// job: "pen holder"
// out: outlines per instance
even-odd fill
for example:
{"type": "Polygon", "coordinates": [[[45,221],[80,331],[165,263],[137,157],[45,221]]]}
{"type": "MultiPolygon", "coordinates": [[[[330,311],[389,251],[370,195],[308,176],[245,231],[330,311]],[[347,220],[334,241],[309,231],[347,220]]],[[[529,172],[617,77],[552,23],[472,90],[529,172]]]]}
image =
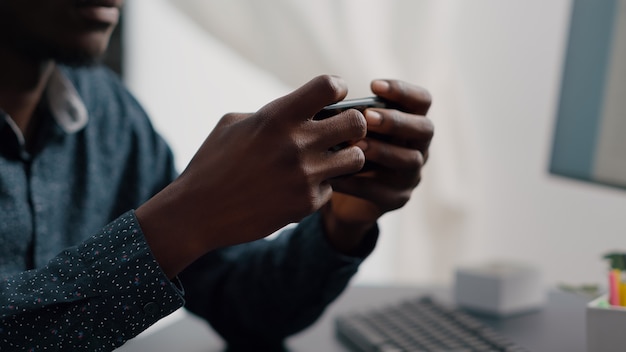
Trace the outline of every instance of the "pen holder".
{"type": "Polygon", "coordinates": [[[586,320],[587,342],[588,351],[599,352],[624,352],[626,344],[626,307],[618,306],[610,306],[606,294],[592,301],[587,305],[586,314],[586,320]]]}

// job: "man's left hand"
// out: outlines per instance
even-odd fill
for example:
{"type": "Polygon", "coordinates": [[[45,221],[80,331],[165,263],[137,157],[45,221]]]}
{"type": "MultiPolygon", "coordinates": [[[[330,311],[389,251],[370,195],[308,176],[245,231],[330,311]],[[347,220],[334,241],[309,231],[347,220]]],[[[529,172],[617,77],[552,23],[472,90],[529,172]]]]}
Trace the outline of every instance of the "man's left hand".
{"type": "Polygon", "coordinates": [[[394,107],[385,109],[373,108],[367,109],[364,113],[367,123],[368,133],[373,132],[383,138],[367,137],[355,144],[363,149],[367,160],[373,167],[359,173],[330,180],[333,190],[332,198],[322,209],[323,222],[330,242],[339,251],[348,254],[357,248],[366,233],[375,225],[378,218],[387,212],[400,208],[408,202],[412,192],[421,180],[421,170],[428,158],[428,150],[434,131],[433,123],[425,116],[431,106],[431,96],[425,89],[397,80],[374,80],[371,85],[372,92],[390,102],[394,107]]]}

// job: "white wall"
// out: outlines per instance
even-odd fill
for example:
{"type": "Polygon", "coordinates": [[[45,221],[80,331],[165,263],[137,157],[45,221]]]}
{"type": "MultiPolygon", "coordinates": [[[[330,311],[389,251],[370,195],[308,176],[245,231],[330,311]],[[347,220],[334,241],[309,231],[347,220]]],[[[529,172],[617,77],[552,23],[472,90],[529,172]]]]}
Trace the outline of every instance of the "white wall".
{"type": "MultiPolygon", "coordinates": [[[[435,103],[431,114],[437,129],[432,154],[424,181],[414,196],[425,197],[437,189],[440,196],[425,204],[415,203],[404,212],[386,218],[385,228],[403,232],[403,236],[385,230],[377,249],[357,278],[363,282],[416,282],[449,280],[454,266],[461,261],[506,258],[540,265],[549,283],[603,282],[604,263],[599,259],[606,250],[626,247],[626,193],[550,176],[547,172],[570,6],[570,1],[518,0],[505,2],[496,0],[450,1],[438,16],[447,17],[442,27],[432,27],[433,53],[437,68],[416,78],[433,93],[435,103]],[[438,225],[441,230],[426,234],[420,228],[401,226],[411,214],[426,213],[426,219],[438,225]],[[439,213],[437,203],[446,203],[446,195],[460,193],[464,196],[447,208],[458,206],[459,217],[448,217],[455,209],[439,213]],[[445,151],[452,146],[469,152],[450,164],[445,151]],[[455,113],[456,120],[445,119],[455,113]]],[[[126,81],[153,117],[156,126],[173,145],[181,169],[221,115],[228,111],[251,111],[291,89],[273,76],[251,64],[189,22],[164,0],[134,0],[128,2],[126,16],[127,44],[126,81]]],[[[434,5],[438,0],[423,1],[434,5]]]]}
{"type": "Polygon", "coordinates": [[[557,103],[570,5],[569,1],[516,1],[512,2],[476,1],[464,8],[458,41],[460,72],[459,83],[463,85],[463,97],[470,102],[466,117],[475,121],[478,144],[476,166],[482,170],[479,185],[481,197],[475,204],[478,223],[475,230],[485,234],[482,245],[486,256],[500,256],[535,262],[542,267],[550,282],[602,282],[604,266],[600,256],[612,248],[626,248],[626,193],[550,176],[547,172],[557,103]]]}

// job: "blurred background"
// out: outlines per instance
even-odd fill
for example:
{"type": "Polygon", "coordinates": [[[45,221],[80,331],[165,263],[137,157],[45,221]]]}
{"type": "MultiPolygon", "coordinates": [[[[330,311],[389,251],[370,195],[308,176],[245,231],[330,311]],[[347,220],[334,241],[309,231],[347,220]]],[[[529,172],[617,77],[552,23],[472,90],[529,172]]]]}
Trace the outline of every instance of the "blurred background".
{"type": "Polygon", "coordinates": [[[121,35],[123,78],[150,114],[158,131],[171,143],[181,171],[221,116],[230,111],[253,111],[320,74],[338,74],[347,80],[352,98],[370,95],[369,82],[375,78],[399,78],[427,88],[433,95],[433,105],[429,115],[437,127],[423,181],[406,207],[385,216],[381,223],[382,233],[378,246],[354,280],[358,283],[378,284],[397,283],[451,283],[455,266],[463,263],[499,259],[523,262],[540,268],[548,285],[602,283],[607,266],[601,258],[607,251],[626,247],[626,192],[551,175],[548,171],[572,6],[570,0],[465,0],[278,0],[261,2],[252,0],[128,0],[121,35]]]}

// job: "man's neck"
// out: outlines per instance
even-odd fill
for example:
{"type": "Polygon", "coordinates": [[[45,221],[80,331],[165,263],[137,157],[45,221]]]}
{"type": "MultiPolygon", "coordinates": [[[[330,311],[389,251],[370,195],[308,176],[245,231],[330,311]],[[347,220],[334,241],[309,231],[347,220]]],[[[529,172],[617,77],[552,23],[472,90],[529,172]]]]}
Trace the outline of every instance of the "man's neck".
{"type": "Polygon", "coordinates": [[[25,137],[28,138],[37,122],[35,115],[36,109],[42,98],[45,88],[54,68],[54,63],[52,60],[44,61],[38,61],[30,60],[7,48],[0,47],[0,108],[9,115],[20,129],[25,137]]]}

